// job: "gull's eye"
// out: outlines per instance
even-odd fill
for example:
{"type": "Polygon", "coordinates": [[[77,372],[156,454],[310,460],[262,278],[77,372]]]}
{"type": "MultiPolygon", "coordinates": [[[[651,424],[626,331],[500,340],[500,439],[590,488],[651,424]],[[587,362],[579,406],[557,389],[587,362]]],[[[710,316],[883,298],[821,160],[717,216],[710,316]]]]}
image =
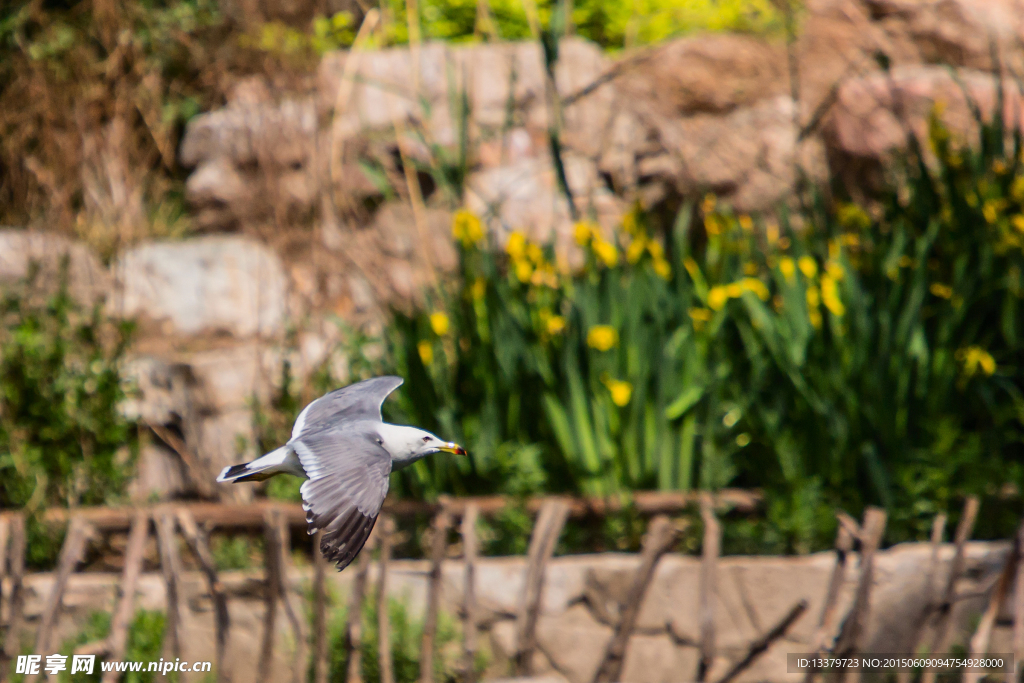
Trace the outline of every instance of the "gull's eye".
{"type": "Polygon", "coordinates": [[[432,438],[428,436],[424,436],[422,440],[424,443],[429,442],[431,439],[432,438]]]}

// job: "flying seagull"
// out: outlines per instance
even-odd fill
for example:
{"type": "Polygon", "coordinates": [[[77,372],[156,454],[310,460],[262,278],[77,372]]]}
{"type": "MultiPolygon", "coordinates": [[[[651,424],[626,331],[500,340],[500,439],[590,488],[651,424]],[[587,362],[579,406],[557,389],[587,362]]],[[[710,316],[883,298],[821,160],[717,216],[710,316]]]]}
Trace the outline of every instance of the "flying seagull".
{"type": "Polygon", "coordinates": [[[331,392],[307,405],[297,417],[289,441],[283,446],[251,462],[226,467],[217,478],[218,482],[262,481],[282,472],[306,478],[300,489],[310,536],[323,529],[320,551],[341,570],[353,560],[365,543],[375,523],[388,489],[390,472],[403,468],[424,457],[442,451],[465,456],[466,452],[461,446],[414,427],[388,424],[382,421],[381,406],[386,397],[404,382],[401,377],[384,376],[366,380],[331,392]]]}

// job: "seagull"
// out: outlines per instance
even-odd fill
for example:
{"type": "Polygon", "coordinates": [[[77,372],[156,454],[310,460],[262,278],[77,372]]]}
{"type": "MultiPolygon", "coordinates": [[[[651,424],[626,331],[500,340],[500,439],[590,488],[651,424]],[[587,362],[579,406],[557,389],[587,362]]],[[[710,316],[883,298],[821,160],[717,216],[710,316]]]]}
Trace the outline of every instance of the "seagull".
{"type": "Polygon", "coordinates": [[[323,529],[320,548],[325,558],[336,563],[339,572],[352,562],[365,543],[375,523],[388,490],[390,473],[401,469],[426,456],[439,452],[467,455],[463,448],[416,427],[389,424],[382,421],[381,407],[385,398],[404,382],[397,376],[382,376],[359,382],[328,393],[307,405],[299,414],[294,424],[290,440],[283,446],[251,462],[226,467],[216,479],[221,483],[261,481],[283,473],[307,478],[300,489],[310,536],[323,529]]]}

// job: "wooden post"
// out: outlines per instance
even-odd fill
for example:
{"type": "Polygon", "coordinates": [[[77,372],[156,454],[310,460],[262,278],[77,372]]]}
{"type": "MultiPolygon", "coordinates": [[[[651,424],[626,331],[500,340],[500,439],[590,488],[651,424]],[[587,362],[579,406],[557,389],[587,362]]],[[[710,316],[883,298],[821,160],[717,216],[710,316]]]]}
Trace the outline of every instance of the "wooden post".
{"type": "MultiPolygon", "coordinates": [[[[926,595],[924,604],[918,617],[911,626],[908,652],[915,654],[919,647],[923,629],[932,611],[938,603],[935,580],[938,570],[939,550],[941,546],[948,515],[940,512],[933,521],[930,537],[930,555],[928,567],[924,582],[926,595]]],[[[897,671],[897,683],[912,683],[913,671],[907,669],[897,671]]]]}
{"type": "Polygon", "coordinates": [[[11,581],[11,591],[9,601],[7,627],[4,640],[4,661],[0,669],[0,679],[9,680],[9,667],[11,662],[20,652],[21,643],[20,634],[22,624],[24,604],[24,589],[23,584],[25,561],[26,539],[24,513],[18,512],[12,514],[9,518],[10,548],[9,557],[9,569],[11,581]]]}
{"type": "MultiPolygon", "coordinates": [[[[87,543],[93,532],[86,522],[78,517],[72,517],[59,558],[53,586],[44,606],[34,652],[45,656],[50,653],[52,634],[58,617],[64,591],[71,574],[83,558],[87,543]]],[[[38,675],[26,676],[26,683],[37,680],[38,675]]]]}
{"type": "Polygon", "coordinates": [[[568,515],[569,507],[564,501],[553,499],[545,502],[539,513],[530,542],[526,574],[516,626],[516,637],[517,651],[515,657],[515,666],[517,674],[521,676],[528,676],[532,674],[532,658],[535,647],[535,633],[542,597],[546,566],[552,555],[568,515]]]}
{"type": "Polygon", "coordinates": [[[230,626],[230,620],[227,597],[220,582],[215,561],[211,552],[206,534],[197,525],[190,511],[185,508],[179,508],[177,514],[178,523],[193,553],[200,564],[206,577],[215,611],[216,644],[215,661],[217,680],[221,683],[231,681],[225,656],[230,626]]]}
{"type": "Polygon", "coordinates": [[[657,565],[663,555],[671,549],[678,537],[678,532],[668,517],[658,516],[651,521],[641,554],[639,566],[634,574],[614,635],[606,647],[604,657],[594,677],[594,683],[617,683],[620,679],[627,646],[649,586],[654,576],[657,565]]]}
{"type": "Polygon", "coordinates": [[[700,682],[705,680],[714,661],[715,649],[714,599],[716,593],[717,563],[720,552],[721,528],[714,513],[713,502],[709,494],[705,493],[700,499],[700,511],[704,526],[700,588],[700,656],[696,680],[700,682]]]}
{"type": "Polygon", "coordinates": [[[327,683],[328,669],[327,628],[326,618],[327,602],[326,581],[327,561],[319,548],[323,533],[320,529],[313,538],[314,579],[313,590],[314,668],[314,683],[327,683]]]}
{"type": "Polygon", "coordinates": [[[799,600],[790,610],[779,623],[751,645],[746,655],[723,676],[716,683],[729,683],[747,668],[762,654],[769,648],[774,641],[784,636],[793,623],[806,611],[808,604],[806,600],[799,600]]]}
{"type": "MultiPolygon", "coordinates": [[[[357,572],[354,578],[347,620],[345,646],[348,664],[346,674],[346,683],[362,683],[362,664],[361,659],[362,637],[362,619],[368,572],[370,565],[370,553],[367,548],[358,556],[357,572]]],[[[376,533],[380,533],[379,528],[376,533]]]]}
{"type": "Polygon", "coordinates": [[[476,529],[478,514],[478,508],[475,504],[467,507],[461,523],[461,533],[463,545],[465,569],[464,588],[464,611],[463,632],[464,636],[463,673],[464,683],[475,683],[476,677],[475,659],[477,648],[477,620],[475,590],[475,565],[478,551],[476,529]]]}
{"type": "Polygon", "coordinates": [[[386,588],[386,580],[391,551],[391,546],[396,526],[394,518],[389,515],[385,515],[382,521],[382,527],[379,539],[380,554],[376,604],[378,621],[378,647],[380,667],[380,683],[394,683],[393,659],[391,650],[390,629],[386,588]]]}
{"type": "MultiPolygon", "coordinates": [[[[836,639],[835,652],[840,657],[850,656],[858,652],[870,610],[870,598],[873,582],[874,557],[882,541],[886,524],[886,512],[880,508],[868,507],[865,511],[861,533],[860,574],[853,604],[836,639]]],[[[840,681],[845,675],[845,669],[837,672],[840,681]]],[[[858,678],[860,673],[859,669],[853,672],[853,677],[858,678]]]]}
{"type": "Polygon", "coordinates": [[[296,644],[296,648],[293,658],[293,683],[301,683],[306,677],[305,665],[306,659],[306,636],[302,622],[294,608],[291,598],[288,582],[288,550],[290,546],[290,535],[282,515],[278,514],[273,521],[276,526],[275,536],[276,546],[267,550],[276,554],[277,575],[279,595],[290,623],[296,644]]]}
{"type": "MultiPolygon", "coordinates": [[[[988,651],[989,640],[999,612],[1017,572],[1021,550],[1018,539],[1024,530],[1023,524],[1015,536],[1014,542],[998,581],[994,587],[990,596],[989,602],[969,643],[968,658],[972,659],[984,657],[988,651]]],[[[981,680],[983,673],[976,671],[965,671],[963,679],[964,683],[977,683],[981,680]]]]}
{"type": "Polygon", "coordinates": [[[431,566],[428,582],[427,602],[421,646],[420,663],[420,683],[432,683],[434,675],[434,644],[442,586],[442,566],[447,545],[447,535],[451,522],[450,515],[443,508],[433,519],[433,536],[431,540],[431,566]]]}
{"type": "MultiPolygon", "coordinates": [[[[955,550],[941,603],[938,605],[935,630],[928,654],[944,654],[948,644],[953,605],[956,597],[956,583],[963,571],[965,562],[964,547],[972,532],[980,505],[979,500],[976,496],[967,496],[963,512],[954,536],[955,550]]],[[[922,673],[921,683],[935,683],[937,673],[935,669],[929,668],[922,673]]]]}
{"type": "Polygon", "coordinates": [[[179,590],[181,569],[175,535],[176,521],[171,511],[166,510],[156,513],[155,518],[161,566],[166,588],[167,611],[165,636],[163,652],[164,659],[173,659],[182,656],[182,647],[183,639],[179,590]]]}
{"type": "MultiPolygon", "coordinates": [[[[837,558],[829,582],[817,629],[812,639],[811,652],[816,655],[821,652],[829,635],[834,627],[834,619],[840,591],[845,575],[847,559],[853,548],[854,540],[854,534],[848,526],[840,522],[835,544],[837,558]]],[[[815,668],[808,668],[805,674],[805,683],[811,683],[816,672],[815,668]]]]}
{"type": "MultiPolygon", "coordinates": [[[[133,521],[129,533],[125,556],[125,560],[120,587],[120,596],[115,609],[105,650],[109,655],[110,661],[120,661],[124,658],[128,633],[134,612],[135,594],[139,576],[142,570],[145,548],[149,533],[149,525],[150,521],[148,513],[140,510],[133,521]]],[[[102,683],[115,683],[120,676],[114,670],[103,673],[102,683]]]]}
{"type": "Polygon", "coordinates": [[[279,544],[279,529],[280,513],[272,510],[267,513],[264,526],[266,575],[264,582],[264,591],[265,608],[262,641],[257,679],[257,683],[264,683],[269,679],[273,662],[273,653],[276,640],[276,615],[280,588],[282,584],[279,575],[281,569],[278,564],[279,555],[276,549],[279,544]]]}
{"type": "MultiPolygon", "coordinates": [[[[1013,665],[1007,667],[1006,676],[1006,683],[1017,683],[1019,679],[1018,670],[1024,656],[1024,570],[1019,559],[1016,576],[1013,615],[1013,638],[1012,643],[1014,659],[1013,665]]],[[[1024,553],[1024,523],[1018,531],[1016,540],[1019,552],[1024,553]]]]}

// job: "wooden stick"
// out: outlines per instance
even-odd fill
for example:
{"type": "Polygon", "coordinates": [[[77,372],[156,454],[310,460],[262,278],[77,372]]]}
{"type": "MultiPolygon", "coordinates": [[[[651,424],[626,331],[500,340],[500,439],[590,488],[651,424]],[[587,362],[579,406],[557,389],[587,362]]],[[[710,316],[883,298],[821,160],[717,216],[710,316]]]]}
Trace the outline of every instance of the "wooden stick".
{"type": "Polygon", "coordinates": [[[161,566],[166,588],[167,613],[163,655],[164,659],[173,659],[182,656],[182,648],[183,638],[179,590],[181,569],[175,535],[176,521],[172,513],[166,509],[155,516],[161,566]]]}
{"type": "Polygon", "coordinates": [[[475,505],[470,505],[462,519],[461,533],[463,545],[465,569],[464,588],[464,630],[463,679],[464,683],[475,683],[476,677],[477,625],[477,616],[475,590],[475,565],[478,551],[476,529],[478,510],[475,505]]]}
{"type": "Polygon", "coordinates": [[[378,621],[378,646],[380,666],[380,683],[394,683],[394,676],[386,586],[386,580],[392,542],[396,527],[394,519],[390,516],[386,516],[381,521],[382,527],[379,539],[380,554],[376,604],[378,621]]]}
{"type": "MultiPolygon", "coordinates": [[[[524,509],[531,514],[538,514],[545,503],[554,500],[563,501],[568,504],[570,518],[599,517],[630,508],[643,515],[672,514],[684,511],[697,501],[695,492],[663,491],[641,491],[633,493],[631,497],[577,498],[562,496],[540,496],[527,499],[524,509]]],[[[266,511],[279,509],[291,527],[306,528],[305,512],[299,504],[270,501],[259,501],[246,504],[214,503],[189,503],[177,507],[188,509],[197,523],[212,528],[263,528],[266,511]]],[[[111,508],[107,507],[77,508],[74,512],[100,532],[127,531],[138,507],[111,508]]],[[[735,489],[724,489],[713,494],[714,508],[719,511],[733,510],[743,513],[756,512],[764,499],[760,492],[735,489]]],[[[493,516],[516,502],[510,497],[498,495],[452,499],[447,510],[453,518],[462,518],[468,505],[475,505],[480,515],[493,516]]],[[[383,511],[402,518],[436,514],[441,509],[439,504],[408,500],[387,500],[383,511]]],[[[59,526],[67,525],[71,516],[65,508],[51,508],[40,516],[44,522],[59,526]]],[[[3,512],[0,517],[9,517],[18,513],[3,512]]]]}
{"type": "MultiPolygon", "coordinates": [[[[1024,651],[1024,572],[1021,568],[1021,564],[1018,560],[1015,588],[1013,616],[1012,644],[1014,665],[1008,665],[1006,673],[1006,683],[1017,683],[1018,679],[1017,667],[1020,667],[1024,651]]],[[[1017,534],[1017,545],[1021,552],[1024,552],[1024,525],[1022,525],[1017,534]]]]}
{"type": "MultiPolygon", "coordinates": [[[[874,558],[883,538],[886,524],[886,512],[880,508],[868,507],[865,511],[861,533],[860,574],[853,605],[844,622],[836,641],[835,652],[839,657],[851,656],[859,651],[863,634],[870,611],[870,599],[873,582],[874,558]]],[[[840,670],[836,673],[841,681],[845,675],[846,670],[840,670]]],[[[852,672],[855,678],[859,676],[859,669],[852,672]]]]}
{"type": "Polygon", "coordinates": [[[790,610],[779,623],[752,644],[744,658],[730,669],[717,683],[728,683],[733,680],[748,667],[778,639],[784,636],[793,623],[806,611],[808,604],[806,600],[799,600],[790,610]]]}
{"type": "MultiPolygon", "coordinates": [[[[840,591],[845,575],[847,559],[853,548],[854,538],[849,526],[840,522],[835,545],[837,558],[829,582],[825,599],[819,619],[819,623],[812,640],[811,652],[816,655],[822,651],[828,638],[834,627],[834,620],[840,591]]],[[[808,668],[805,674],[805,683],[811,683],[817,670],[813,668],[808,668]]],[[[856,526],[859,534],[859,525],[856,526]]]]}
{"type": "Polygon", "coordinates": [[[288,528],[281,515],[277,515],[275,522],[277,526],[276,536],[277,544],[274,550],[278,556],[277,562],[280,597],[292,629],[293,636],[296,642],[296,648],[293,657],[293,683],[301,683],[307,677],[304,664],[307,658],[306,647],[307,638],[302,621],[299,617],[293,605],[288,579],[288,551],[290,547],[290,539],[288,528]]]}
{"type": "Polygon", "coordinates": [[[515,657],[515,668],[519,676],[528,676],[532,674],[532,656],[536,645],[535,632],[541,604],[546,566],[553,553],[569,512],[569,506],[563,501],[553,500],[546,503],[541,509],[530,542],[527,568],[516,626],[516,636],[517,649],[515,657]]]}
{"type": "Polygon", "coordinates": [[[700,511],[704,527],[700,587],[700,655],[696,679],[699,682],[705,680],[714,661],[715,651],[714,598],[716,593],[717,563],[720,552],[721,536],[721,529],[713,510],[713,504],[710,495],[705,494],[700,499],[700,511]]]}
{"type": "MultiPolygon", "coordinates": [[[[358,557],[357,572],[354,579],[347,620],[345,645],[348,664],[346,682],[351,683],[362,683],[362,664],[361,659],[362,637],[362,621],[367,579],[370,563],[370,552],[364,550],[358,557]]],[[[381,533],[378,529],[376,534],[381,533]]]]}
{"type": "Polygon", "coordinates": [[[214,607],[216,638],[215,663],[218,682],[225,683],[230,680],[230,673],[227,669],[227,662],[225,656],[230,626],[230,620],[227,597],[220,582],[214,558],[210,549],[206,534],[199,528],[188,509],[178,509],[177,514],[178,524],[195,557],[199,562],[206,577],[214,607]]]}
{"type": "Polygon", "coordinates": [[[628,642],[634,628],[648,588],[654,576],[657,565],[663,555],[671,549],[678,537],[678,531],[667,516],[657,516],[651,522],[642,549],[639,566],[634,574],[614,635],[606,647],[604,657],[593,679],[594,683],[617,683],[620,679],[628,642]]]}
{"type": "MultiPolygon", "coordinates": [[[[954,536],[955,549],[942,600],[937,609],[935,632],[927,654],[944,653],[948,645],[952,611],[956,596],[956,584],[963,571],[965,562],[965,545],[973,530],[979,507],[979,499],[975,496],[968,496],[954,536]]],[[[932,668],[926,668],[922,674],[921,683],[935,683],[937,672],[932,668]]]]}
{"type": "Polygon", "coordinates": [[[326,590],[326,574],[328,563],[319,548],[323,533],[320,529],[313,538],[314,579],[313,588],[314,670],[314,683],[327,683],[328,667],[327,632],[326,613],[328,596],[326,590]]]}
{"type": "MultiPolygon", "coordinates": [[[[1023,524],[1016,535],[1012,547],[998,581],[992,590],[988,604],[970,641],[968,655],[969,659],[979,658],[987,654],[990,637],[998,614],[1018,568],[1020,553],[1019,538],[1024,529],[1023,524]]],[[[984,674],[977,670],[969,670],[964,673],[963,683],[978,683],[984,674]]]]}
{"type": "MultiPolygon", "coordinates": [[[[926,592],[924,604],[918,618],[914,620],[911,626],[912,631],[910,639],[908,652],[916,654],[920,643],[923,627],[927,622],[932,610],[936,607],[938,600],[936,594],[935,578],[938,570],[939,552],[948,516],[944,513],[939,513],[933,521],[930,537],[930,556],[924,584],[926,592]]],[[[913,672],[907,669],[897,671],[897,683],[911,683],[913,672]]]]}
{"type": "Polygon", "coordinates": [[[420,683],[432,683],[434,676],[434,644],[442,584],[442,566],[447,545],[447,534],[452,520],[444,509],[433,519],[433,534],[431,546],[431,566],[428,582],[427,603],[421,644],[420,665],[420,683]]]}
{"type": "MultiPolygon", "coordinates": [[[[83,558],[87,544],[92,532],[87,522],[77,517],[72,517],[58,561],[57,569],[53,586],[46,600],[43,610],[34,652],[46,656],[50,651],[52,635],[59,613],[64,592],[71,574],[83,558]]],[[[26,676],[26,682],[37,680],[38,674],[26,676]]]]}
{"type": "Polygon", "coordinates": [[[204,498],[211,498],[216,496],[212,476],[184,441],[176,434],[165,426],[147,421],[146,425],[168,446],[181,458],[190,479],[200,496],[204,498]]]}
{"type": "Polygon", "coordinates": [[[281,569],[278,564],[279,556],[276,550],[279,543],[279,535],[280,513],[272,510],[267,513],[264,526],[266,575],[264,582],[264,590],[265,608],[262,641],[257,679],[258,683],[263,683],[269,679],[273,662],[273,652],[276,639],[275,627],[276,623],[277,604],[282,583],[279,577],[281,569]]]}
{"type": "MultiPolygon", "coordinates": [[[[125,560],[120,587],[120,596],[114,612],[109,635],[105,642],[105,653],[109,655],[111,661],[120,661],[124,658],[128,633],[134,612],[135,596],[139,576],[142,571],[145,548],[148,539],[150,519],[147,512],[140,510],[133,521],[129,534],[125,554],[125,560]]],[[[103,683],[115,683],[119,677],[117,671],[104,672],[102,679],[103,683]]]]}
{"type": "Polygon", "coordinates": [[[23,513],[14,513],[8,518],[10,535],[9,569],[11,580],[11,590],[9,601],[7,626],[4,642],[4,661],[0,669],[0,679],[9,680],[8,669],[11,661],[20,653],[21,641],[20,637],[24,606],[24,588],[23,583],[25,564],[26,536],[25,531],[25,518],[23,513]]]}

